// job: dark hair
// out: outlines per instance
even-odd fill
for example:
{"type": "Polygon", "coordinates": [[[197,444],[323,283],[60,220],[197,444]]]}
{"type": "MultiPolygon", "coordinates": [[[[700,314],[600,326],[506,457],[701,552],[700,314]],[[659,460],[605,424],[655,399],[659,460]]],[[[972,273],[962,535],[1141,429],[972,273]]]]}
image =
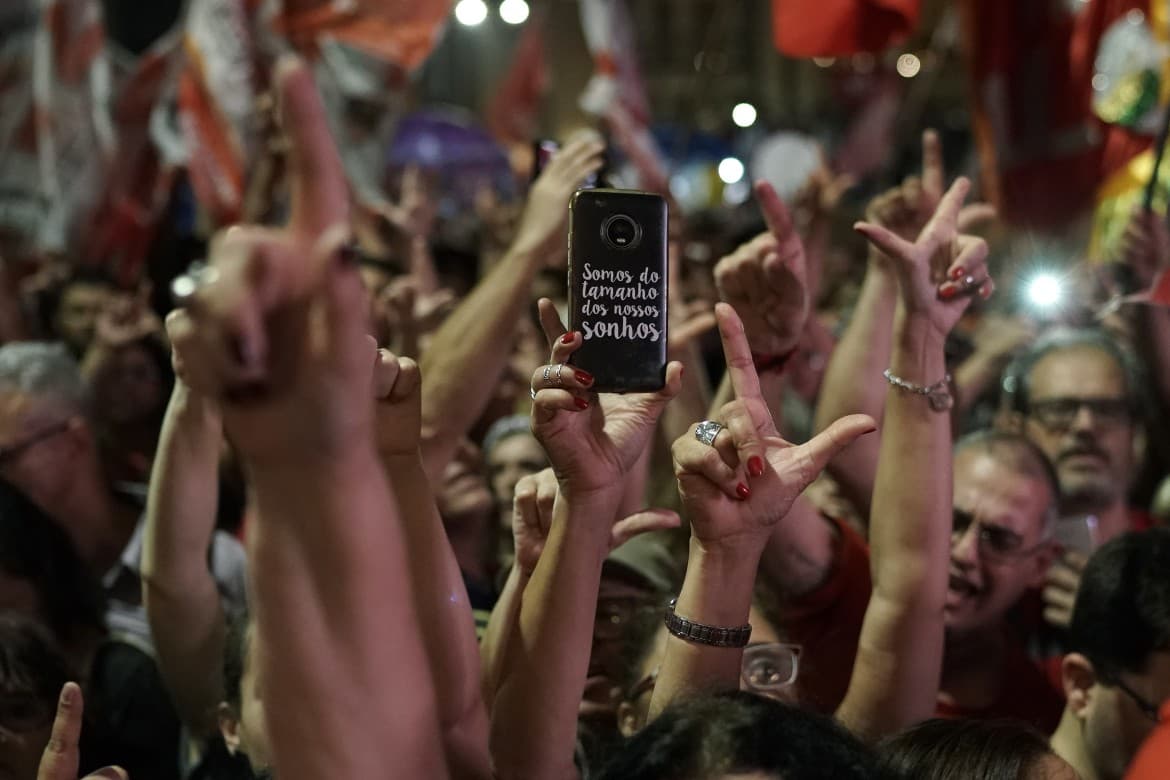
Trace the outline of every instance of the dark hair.
{"type": "Polygon", "coordinates": [[[54,711],[56,701],[64,684],[72,678],[68,663],[45,628],[35,621],[13,612],[0,612],[0,691],[4,694],[25,693],[34,695],[39,703],[46,705],[50,713],[54,711]]]}
{"type": "Polygon", "coordinates": [[[1030,409],[1030,388],[1031,376],[1035,367],[1044,357],[1053,352],[1082,347],[1094,348],[1109,355],[1117,364],[1122,372],[1131,413],[1141,420],[1147,405],[1145,371],[1144,366],[1131,350],[1102,328],[1058,328],[1048,332],[1035,341],[1028,350],[1015,358],[1005,371],[1002,381],[1004,400],[1009,410],[1024,414],[1030,409]]]}
{"type": "Polygon", "coordinates": [[[1037,762],[1052,754],[1047,741],[1038,731],[1018,721],[966,719],[955,720],[931,719],[918,724],[880,743],[878,749],[883,775],[891,780],[965,780],[970,777],[985,780],[1024,780],[1037,762]]]}
{"type": "Polygon", "coordinates": [[[847,780],[878,777],[873,753],[832,719],[749,693],[737,691],[692,699],[673,706],[627,742],[599,773],[598,780],[705,780],[729,773],[759,771],[774,773],[789,780],[847,780]]]}
{"type": "Polygon", "coordinates": [[[118,289],[113,276],[100,267],[80,266],[73,269],[68,279],[40,292],[38,296],[37,307],[41,316],[41,327],[44,334],[56,334],[56,320],[67,289],[75,285],[84,285],[100,287],[110,290],[118,289]]]}
{"type": "Polygon", "coordinates": [[[1170,528],[1160,527],[1138,532],[1128,532],[1109,541],[1095,552],[1083,571],[1068,633],[1068,651],[1082,653],[1091,661],[1099,678],[1107,682],[1116,682],[1121,672],[1142,673],[1152,652],[1170,647],[1170,528]]]}
{"type": "Polygon", "coordinates": [[[0,571],[11,577],[27,581],[35,590],[48,627],[61,645],[66,646],[89,635],[105,633],[105,602],[103,590],[78,555],[66,533],[44,513],[9,484],[0,481],[0,571]]]}

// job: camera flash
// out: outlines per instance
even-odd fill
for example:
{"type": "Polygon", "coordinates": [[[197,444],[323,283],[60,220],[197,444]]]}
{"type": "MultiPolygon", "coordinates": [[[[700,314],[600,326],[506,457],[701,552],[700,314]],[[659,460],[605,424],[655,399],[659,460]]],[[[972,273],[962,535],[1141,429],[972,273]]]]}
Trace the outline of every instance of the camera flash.
{"type": "Polygon", "coordinates": [[[1032,306],[1042,309],[1050,309],[1060,304],[1064,296],[1063,282],[1057,275],[1050,273],[1041,273],[1033,277],[1027,286],[1027,299],[1032,306]]]}

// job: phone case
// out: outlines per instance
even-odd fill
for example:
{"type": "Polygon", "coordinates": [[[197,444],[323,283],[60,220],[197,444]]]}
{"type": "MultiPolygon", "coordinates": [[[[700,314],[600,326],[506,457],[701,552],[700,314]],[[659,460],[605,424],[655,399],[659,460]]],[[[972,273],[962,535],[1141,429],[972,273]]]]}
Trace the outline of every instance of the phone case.
{"type": "Polygon", "coordinates": [[[667,204],[660,195],[626,190],[592,189],[575,192],[570,204],[569,251],[569,299],[570,329],[583,333],[584,343],[569,362],[593,374],[595,390],[603,392],[642,392],[659,390],[664,385],[667,347],[667,204]]]}

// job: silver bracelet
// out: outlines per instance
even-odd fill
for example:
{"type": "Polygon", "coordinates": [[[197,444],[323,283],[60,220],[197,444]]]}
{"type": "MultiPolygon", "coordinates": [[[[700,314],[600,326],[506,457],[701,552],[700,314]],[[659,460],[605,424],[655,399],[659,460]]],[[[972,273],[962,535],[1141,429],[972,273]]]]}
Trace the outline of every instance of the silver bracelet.
{"type": "Polygon", "coordinates": [[[938,412],[950,411],[954,401],[950,391],[951,374],[947,373],[941,380],[929,386],[917,385],[895,375],[888,369],[883,372],[884,377],[890,385],[915,394],[926,396],[932,410],[938,412]]]}

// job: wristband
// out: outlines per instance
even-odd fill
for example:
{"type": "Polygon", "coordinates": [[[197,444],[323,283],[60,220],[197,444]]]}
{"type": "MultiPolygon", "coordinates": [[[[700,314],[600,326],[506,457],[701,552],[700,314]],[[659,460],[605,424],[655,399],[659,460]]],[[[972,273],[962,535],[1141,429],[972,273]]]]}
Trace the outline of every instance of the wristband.
{"type": "Polygon", "coordinates": [[[741,648],[747,646],[752,630],[751,623],[732,628],[711,626],[693,622],[677,615],[674,610],[678,599],[671,599],[665,614],[665,624],[669,632],[677,638],[693,643],[725,648],[741,648]]]}

